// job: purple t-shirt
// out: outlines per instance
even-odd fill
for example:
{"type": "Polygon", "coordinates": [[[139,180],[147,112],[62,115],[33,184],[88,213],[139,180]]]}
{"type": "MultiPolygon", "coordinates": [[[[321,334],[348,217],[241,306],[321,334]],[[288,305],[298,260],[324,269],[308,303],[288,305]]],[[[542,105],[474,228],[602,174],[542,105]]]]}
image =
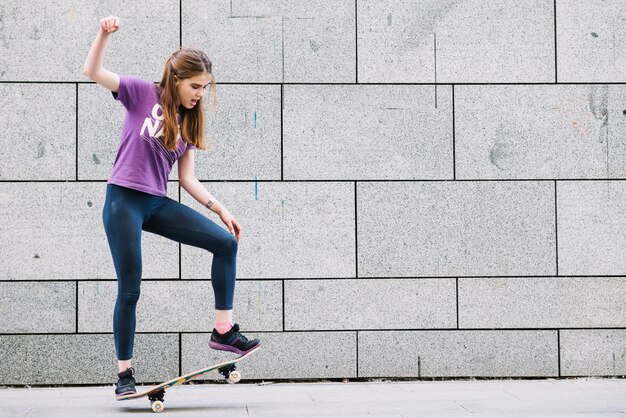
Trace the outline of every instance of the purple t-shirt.
{"type": "Polygon", "coordinates": [[[163,196],[167,195],[167,182],[172,166],[188,148],[196,149],[194,145],[184,142],[180,136],[177,150],[173,152],[166,149],[163,142],[164,116],[161,104],[159,87],[155,83],[131,75],[120,75],[120,81],[118,92],[111,92],[115,99],[121,101],[127,111],[125,117],[121,137],[121,141],[108,183],[115,184],[155,195],[163,196]]]}

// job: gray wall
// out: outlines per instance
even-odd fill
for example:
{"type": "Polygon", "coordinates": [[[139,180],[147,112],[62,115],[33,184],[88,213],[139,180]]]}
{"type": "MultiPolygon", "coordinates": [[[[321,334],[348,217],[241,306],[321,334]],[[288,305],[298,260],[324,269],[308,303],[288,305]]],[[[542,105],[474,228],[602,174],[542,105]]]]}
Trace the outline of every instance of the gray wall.
{"type": "MultiPolygon", "coordinates": [[[[238,254],[235,320],[248,335],[263,339],[264,349],[242,367],[244,379],[279,379],[409,377],[549,377],[626,375],[626,209],[626,54],[626,3],[620,0],[382,1],[378,0],[240,1],[111,1],[105,7],[83,0],[52,7],[47,2],[0,4],[0,196],[0,382],[6,384],[113,383],[116,369],[110,322],[117,284],[101,218],[105,187],[120,138],[124,109],[107,91],[80,74],[101,17],[120,15],[123,28],[111,38],[103,65],[113,71],[159,81],[165,59],[181,45],[203,48],[213,60],[218,86],[218,111],[208,114],[212,149],[196,156],[197,176],[244,226],[238,254]]],[[[139,304],[135,363],[141,382],[159,381],[225,358],[206,346],[213,323],[213,296],[210,281],[212,254],[145,233],[143,243],[144,280],[139,304]]],[[[169,183],[170,195],[224,224],[178,187],[175,167],[169,183]]]]}

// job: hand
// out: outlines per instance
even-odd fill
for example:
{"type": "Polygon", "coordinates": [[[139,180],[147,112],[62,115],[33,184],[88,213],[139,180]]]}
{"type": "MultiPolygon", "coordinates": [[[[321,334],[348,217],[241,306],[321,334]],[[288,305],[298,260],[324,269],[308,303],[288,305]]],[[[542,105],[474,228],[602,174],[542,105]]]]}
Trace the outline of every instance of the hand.
{"type": "Polygon", "coordinates": [[[227,227],[230,233],[232,234],[234,233],[237,240],[239,241],[241,234],[242,230],[236,219],[231,215],[229,211],[224,208],[219,214],[220,218],[227,227]]]}
{"type": "Polygon", "coordinates": [[[103,32],[108,33],[113,33],[120,29],[120,20],[118,17],[114,16],[109,16],[100,20],[100,28],[103,32]]]}

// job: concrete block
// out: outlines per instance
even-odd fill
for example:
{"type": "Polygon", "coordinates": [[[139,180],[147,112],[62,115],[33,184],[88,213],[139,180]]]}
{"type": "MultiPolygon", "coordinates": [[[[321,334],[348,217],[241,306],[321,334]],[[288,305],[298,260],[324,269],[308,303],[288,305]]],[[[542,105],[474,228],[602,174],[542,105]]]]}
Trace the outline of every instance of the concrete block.
{"type": "Polygon", "coordinates": [[[626,327],[626,307],[624,303],[626,296],[626,278],[608,277],[545,277],[540,278],[526,277],[522,278],[459,278],[459,328],[566,328],[589,327],[626,327]]]}
{"type": "MultiPolygon", "coordinates": [[[[3,384],[20,385],[49,384],[53,385],[70,384],[108,384],[116,382],[118,370],[113,338],[112,334],[73,334],[69,335],[0,335],[0,380],[3,384]]],[[[179,364],[178,334],[136,334],[133,366],[137,371],[136,378],[139,384],[146,382],[161,382],[178,374],[179,364]]],[[[111,387],[111,397],[115,390],[111,387]]]]}
{"type": "Polygon", "coordinates": [[[358,336],[359,364],[359,377],[545,377],[558,375],[558,356],[557,331],[359,331],[358,336]]]}
{"type": "MultiPolygon", "coordinates": [[[[354,229],[354,185],[350,183],[335,182],[323,183],[281,182],[257,183],[239,182],[235,183],[204,183],[211,193],[224,205],[240,224],[243,232],[238,245],[236,278],[240,279],[251,278],[354,277],[355,256],[354,229]]],[[[209,279],[213,257],[210,252],[182,244],[182,278],[192,278],[209,279]]],[[[181,202],[204,214],[227,232],[227,227],[216,214],[205,208],[186,193],[182,193],[181,202]]]]}
{"type": "Polygon", "coordinates": [[[151,70],[151,75],[160,77],[165,60],[179,46],[179,4],[166,0],[149,1],[145,0],[131,3],[115,2],[109,6],[91,3],[86,0],[81,0],[76,3],[62,7],[58,4],[42,1],[2,5],[0,12],[3,17],[3,33],[0,45],[0,81],[83,81],[87,79],[81,73],[88,51],[98,32],[100,19],[111,14],[121,15],[117,10],[124,10],[121,19],[121,29],[113,35],[107,47],[104,66],[117,73],[121,69],[135,73],[151,70]]]}
{"type": "MultiPolygon", "coordinates": [[[[75,86],[60,84],[15,84],[0,84],[0,108],[4,109],[0,114],[0,127],[2,131],[0,146],[6,151],[0,155],[0,180],[75,180],[76,131],[75,126],[76,111],[75,86]],[[39,99],[42,97],[54,98],[55,106],[50,106],[48,101],[39,99]]],[[[1,65],[4,58],[0,58],[0,68],[13,68],[14,63],[8,66],[1,65]]],[[[0,41],[0,52],[3,45],[0,41]]],[[[14,57],[20,54],[10,54],[14,57]]]]}
{"type": "Polygon", "coordinates": [[[554,13],[552,0],[531,0],[522,2],[507,0],[495,2],[483,0],[458,1],[454,0],[415,0],[391,1],[362,0],[357,3],[357,21],[359,82],[370,83],[434,83],[474,83],[551,82],[555,81],[554,13]]]}
{"type": "Polygon", "coordinates": [[[418,276],[424,277],[465,276],[552,275],[556,272],[554,209],[554,184],[550,182],[464,182],[363,182],[357,184],[357,218],[359,277],[395,277],[418,276]]]}
{"type": "Polygon", "coordinates": [[[182,6],[182,42],[203,46],[217,65],[214,69],[217,79],[223,82],[304,82],[308,83],[325,82],[355,82],[355,6],[352,1],[338,0],[315,0],[304,2],[231,2],[227,0],[213,1],[209,3],[199,0],[185,1],[182,6]]]}
{"type": "MultiPolygon", "coordinates": [[[[114,99],[111,91],[97,84],[79,84],[78,92],[78,180],[109,180],[121,138],[126,112],[122,103],[114,99]]],[[[172,180],[178,180],[178,163],[174,163],[168,179],[172,180]]],[[[170,181],[167,189],[177,188],[179,183],[170,181]]]]}
{"type": "Polygon", "coordinates": [[[574,182],[557,182],[557,210],[559,274],[564,275],[621,275],[626,271],[626,260],[623,255],[626,247],[626,214],[622,205],[626,197],[626,182],[612,181],[574,182]]]}
{"type": "Polygon", "coordinates": [[[382,86],[322,86],[296,85],[285,87],[283,126],[284,146],[283,157],[285,178],[302,180],[371,179],[453,179],[452,90],[450,86],[439,86],[436,93],[431,86],[386,85],[382,86]]]}
{"type": "Polygon", "coordinates": [[[52,333],[75,332],[76,328],[76,282],[38,283],[20,282],[16,283],[8,282],[0,282],[0,333],[52,333]]]}
{"type": "MultiPolygon", "coordinates": [[[[0,183],[0,216],[5,222],[0,223],[0,241],[12,244],[0,246],[0,279],[49,280],[116,278],[114,267],[102,220],[102,209],[104,204],[106,189],[106,183],[44,183],[8,183],[0,183]]],[[[144,278],[159,278],[178,277],[178,243],[144,232],[142,253],[144,278]]],[[[169,191],[172,198],[177,198],[179,189],[173,188],[169,191]]]]}
{"type": "Polygon", "coordinates": [[[560,330],[561,365],[561,376],[626,376],[626,329],[578,329],[576,330],[560,330]]]}
{"type": "MultiPolygon", "coordinates": [[[[210,281],[144,281],[141,286],[141,294],[137,308],[137,332],[195,332],[200,331],[211,332],[214,325],[214,297],[210,281]]],[[[250,281],[236,283],[235,293],[234,320],[249,329],[265,331],[276,331],[282,329],[282,283],[278,281],[250,281]]],[[[112,317],[117,295],[117,283],[113,282],[97,281],[99,282],[83,282],[79,284],[78,300],[79,332],[112,332],[112,317]]]]}
{"type": "Polygon", "coordinates": [[[584,2],[573,0],[556,0],[556,14],[558,78],[558,82],[616,82],[621,83],[626,77],[626,59],[623,54],[624,46],[624,20],[626,20],[626,4],[620,0],[589,0],[584,2]]]}
{"type": "MultiPolygon", "coordinates": [[[[209,111],[208,92],[205,96],[205,141],[208,148],[204,151],[195,150],[195,176],[201,180],[252,180],[256,179],[281,180],[281,85],[237,85],[219,84],[217,88],[217,108],[215,112],[209,111]]],[[[216,77],[219,82],[224,81],[216,77]]]]}
{"type": "MultiPolygon", "coordinates": [[[[213,112],[208,102],[209,92],[205,94],[204,114],[205,118],[205,142],[207,150],[195,150],[195,175],[200,179],[213,179],[217,176],[221,179],[281,179],[281,142],[280,111],[281,95],[280,86],[240,86],[219,84],[217,96],[217,110],[213,112]]],[[[125,110],[121,103],[114,100],[109,90],[95,84],[79,85],[79,151],[78,174],[80,180],[108,180],[117,154],[125,115],[125,110]]],[[[178,169],[177,161],[173,166],[169,176],[169,188],[177,187],[178,169]]]]}
{"type": "MultiPolygon", "coordinates": [[[[248,333],[241,329],[245,336],[261,339],[262,348],[238,366],[242,376],[242,380],[247,379],[299,379],[356,377],[356,336],[354,332],[298,332],[276,333],[248,333]]],[[[191,371],[233,358],[228,353],[209,349],[208,344],[211,334],[182,334],[182,371],[191,371]]],[[[207,375],[206,380],[224,379],[221,375],[215,373],[207,375]]]]}
{"type": "MultiPolygon", "coordinates": [[[[122,103],[114,99],[109,90],[97,84],[80,84],[79,92],[78,130],[79,134],[78,161],[78,180],[100,180],[107,181],[110,176],[120,143],[126,111],[122,103]]],[[[178,180],[177,161],[172,168],[169,180],[178,180]]],[[[177,182],[168,181],[168,190],[179,186],[177,182]]]]}
{"type": "Polygon", "coordinates": [[[337,280],[285,280],[285,330],[293,330],[399,329],[406,328],[456,328],[456,281],[452,279],[341,279],[337,280]]]}
{"type": "Polygon", "coordinates": [[[515,179],[622,178],[626,177],[626,122],[622,114],[626,104],[624,87],[615,85],[571,85],[501,86],[492,85],[488,86],[455,86],[455,139],[456,179],[515,179]]]}

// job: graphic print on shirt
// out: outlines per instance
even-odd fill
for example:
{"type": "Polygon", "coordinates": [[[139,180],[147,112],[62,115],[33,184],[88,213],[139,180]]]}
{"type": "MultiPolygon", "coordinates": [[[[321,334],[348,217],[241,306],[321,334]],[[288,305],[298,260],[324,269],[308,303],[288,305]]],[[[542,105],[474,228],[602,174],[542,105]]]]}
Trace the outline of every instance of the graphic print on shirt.
{"type": "MultiPolygon", "coordinates": [[[[140,131],[140,136],[151,145],[154,152],[170,164],[171,167],[177,159],[177,153],[168,150],[163,143],[164,122],[164,115],[162,106],[158,103],[155,103],[151,111],[151,115],[145,118],[143,125],[140,131]]],[[[180,139],[180,134],[177,134],[177,139],[180,139]]]]}

